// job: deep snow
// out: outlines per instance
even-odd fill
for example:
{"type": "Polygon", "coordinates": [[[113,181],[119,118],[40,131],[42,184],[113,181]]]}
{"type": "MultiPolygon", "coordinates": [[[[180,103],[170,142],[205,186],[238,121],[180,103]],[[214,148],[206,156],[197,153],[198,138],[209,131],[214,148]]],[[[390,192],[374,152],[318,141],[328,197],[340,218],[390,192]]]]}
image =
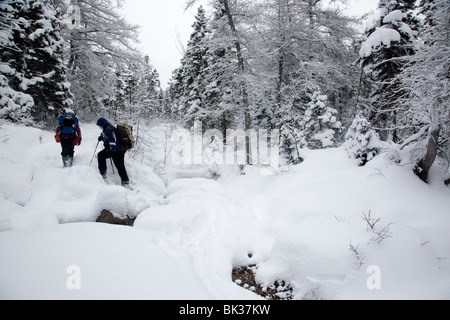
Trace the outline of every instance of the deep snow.
{"type": "Polygon", "coordinates": [[[52,132],[1,122],[0,130],[0,299],[261,299],[256,295],[231,282],[232,267],[257,263],[256,280],[267,285],[279,279],[291,283],[296,299],[450,299],[450,189],[442,183],[443,170],[436,165],[431,172],[431,185],[424,184],[412,174],[411,164],[398,165],[389,160],[393,155],[385,152],[361,168],[341,148],[303,152],[304,162],[296,166],[280,168],[280,175],[263,176],[258,168],[247,166],[243,176],[237,166],[201,167],[183,167],[170,165],[170,126],[160,125],[140,128],[140,145],[127,156],[126,162],[133,191],[115,185],[121,180],[110,172],[106,184],[97,172],[96,161],[89,167],[99,132],[95,125],[82,125],[84,143],[76,149],[75,167],[63,170],[59,146],[55,143],[52,132]],[[103,208],[116,214],[137,217],[133,228],[93,223],[103,208]],[[80,289],[70,290],[66,283],[71,279],[71,266],[78,267],[80,289]],[[379,289],[369,289],[374,265],[379,271],[379,289]],[[370,212],[373,221],[380,219],[372,231],[362,217],[370,212]],[[385,239],[380,240],[377,235],[384,227],[389,228],[385,239]],[[209,179],[212,171],[221,173],[219,180],[209,179]]]}

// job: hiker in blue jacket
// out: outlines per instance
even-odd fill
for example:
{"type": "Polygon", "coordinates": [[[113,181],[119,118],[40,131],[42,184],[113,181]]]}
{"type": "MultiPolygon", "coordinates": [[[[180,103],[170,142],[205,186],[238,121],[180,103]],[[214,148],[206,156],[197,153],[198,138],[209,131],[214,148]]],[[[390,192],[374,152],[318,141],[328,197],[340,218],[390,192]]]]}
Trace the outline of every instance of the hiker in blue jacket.
{"type": "Polygon", "coordinates": [[[129,187],[129,180],[125,166],[124,160],[125,156],[125,152],[122,147],[118,145],[117,137],[118,137],[117,129],[112,125],[104,118],[100,118],[97,122],[97,126],[103,131],[99,138],[99,141],[103,141],[105,149],[98,153],[98,164],[100,173],[104,179],[106,178],[107,166],[107,159],[112,158],[115,165],[121,178],[122,186],[129,187]]]}

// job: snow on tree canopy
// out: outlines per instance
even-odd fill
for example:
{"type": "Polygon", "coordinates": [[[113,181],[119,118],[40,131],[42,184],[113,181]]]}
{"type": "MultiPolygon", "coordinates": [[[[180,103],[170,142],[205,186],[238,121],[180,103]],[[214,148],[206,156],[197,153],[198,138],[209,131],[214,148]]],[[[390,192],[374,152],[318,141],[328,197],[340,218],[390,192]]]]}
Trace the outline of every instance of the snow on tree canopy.
{"type": "Polygon", "coordinates": [[[382,27],[378,29],[371,34],[366,41],[364,41],[361,47],[359,54],[361,58],[369,57],[372,53],[374,49],[384,44],[386,47],[390,47],[392,42],[400,41],[401,37],[400,33],[394,29],[382,27]]]}
{"type": "Polygon", "coordinates": [[[383,24],[391,24],[396,27],[397,30],[408,38],[410,38],[414,36],[414,34],[410,26],[402,21],[402,20],[407,18],[407,14],[402,12],[401,10],[395,10],[390,13],[383,18],[383,24]]]}
{"type": "Polygon", "coordinates": [[[402,12],[401,10],[395,10],[391,12],[383,18],[383,23],[387,24],[388,23],[392,23],[397,21],[401,21],[408,16],[407,15],[407,14],[402,12]]]}
{"type": "Polygon", "coordinates": [[[73,104],[72,96],[66,75],[66,69],[63,52],[64,42],[61,29],[61,18],[59,10],[50,5],[49,1],[27,0],[10,2],[8,6],[0,5],[0,16],[5,23],[3,27],[6,31],[7,41],[6,46],[2,47],[0,69],[0,117],[17,121],[31,113],[34,118],[39,121],[52,121],[54,115],[52,111],[73,104]]]}
{"type": "Polygon", "coordinates": [[[332,147],[335,142],[335,134],[342,126],[341,122],[336,119],[337,110],[327,106],[326,104],[328,99],[327,95],[323,95],[318,91],[314,91],[311,102],[308,104],[308,108],[305,112],[304,123],[304,132],[306,140],[308,140],[308,147],[315,149],[332,147]]]}

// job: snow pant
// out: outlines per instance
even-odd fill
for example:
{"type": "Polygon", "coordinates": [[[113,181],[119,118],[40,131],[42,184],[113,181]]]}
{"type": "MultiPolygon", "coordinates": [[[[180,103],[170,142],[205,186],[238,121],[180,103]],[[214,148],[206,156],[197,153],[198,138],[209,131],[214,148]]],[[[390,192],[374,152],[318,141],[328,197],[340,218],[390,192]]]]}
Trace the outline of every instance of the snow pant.
{"type": "Polygon", "coordinates": [[[74,137],[72,136],[68,136],[66,137],[62,137],[61,142],[62,150],[62,154],[61,152],[64,167],[70,167],[73,165],[74,151],[74,137]]]}
{"type": "Polygon", "coordinates": [[[107,170],[107,161],[105,160],[112,158],[113,161],[117,169],[122,182],[122,184],[130,182],[125,167],[124,160],[125,156],[125,152],[121,151],[117,151],[114,153],[107,149],[105,149],[98,153],[98,163],[100,174],[105,177],[107,170]]]}

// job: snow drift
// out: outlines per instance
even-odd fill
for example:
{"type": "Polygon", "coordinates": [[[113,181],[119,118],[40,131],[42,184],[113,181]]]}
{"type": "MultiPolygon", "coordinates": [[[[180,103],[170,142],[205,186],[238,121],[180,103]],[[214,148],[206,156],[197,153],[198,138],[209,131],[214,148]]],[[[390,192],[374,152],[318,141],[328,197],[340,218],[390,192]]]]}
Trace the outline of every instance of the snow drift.
{"type": "Polygon", "coordinates": [[[141,129],[141,144],[127,156],[126,162],[133,191],[115,185],[121,180],[110,171],[106,183],[97,172],[96,165],[89,166],[99,131],[94,125],[82,125],[84,143],[76,149],[75,166],[69,169],[62,168],[59,146],[54,141],[52,132],[4,123],[0,127],[0,295],[1,299],[262,299],[255,294],[240,287],[231,280],[232,267],[256,264],[256,281],[267,285],[281,279],[292,286],[294,299],[450,299],[450,210],[450,188],[443,185],[441,168],[433,167],[429,185],[423,183],[413,174],[410,166],[393,164],[384,152],[362,167],[348,156],[344,148],[311,151],[303,150],[304,163],[282,168],[277,176],[262,176],[257,168],[247,166],[243,176],[235,166],[219,166],[220,179],[206,179],[209,168],[173,167],[167,159],[168,126],[141,129]],[[103,209],[137,218],[133,228],[93,223],[103,209]],[[79,277],[79,287],[73,289],[69,284],[75,275],[79,277]],[[369,284],[375,275],[379,277],[375,288],[369,284]]]}

